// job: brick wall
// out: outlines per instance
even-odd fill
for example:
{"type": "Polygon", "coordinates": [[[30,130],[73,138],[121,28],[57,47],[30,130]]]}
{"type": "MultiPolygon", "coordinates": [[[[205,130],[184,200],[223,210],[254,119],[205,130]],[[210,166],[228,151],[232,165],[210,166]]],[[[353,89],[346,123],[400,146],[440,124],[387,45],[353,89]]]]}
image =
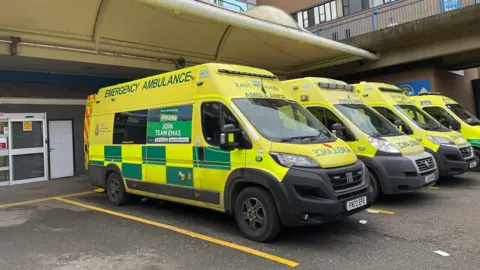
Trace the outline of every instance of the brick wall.
{"type": "Polygon", "coordinates": [[[475,96],[472,87],[472,83],[471,81],[479,78],[479,74],[477,69],[470,69],[464,71],[464,77],[444,70],[438,70],[438,69],[434,71],[435,90],[444,94],[455,100],[459,103],[463,105],[468,111],[475,113],[476,111],[475,96]]]}
{"type": "Polygon", "coordinates": [[[461,104],[467,109],[472,112],[476,112],[476,107],[474,93],[472,87],[472,80],[479,78],[479,69],[470,69],[464,71],[465,75],[463,76],[452,73],[448,71],[439,69],[432,67],[425,67],[423,68],[415,69],[382,75],[364,77],[359,80],[346,80],[350,83],[358,83],[359,81],[382,82],[390,84],[397,84],[417,80],[430,80],[430,86],[432,91],[441,93],[455,100],[461,104]]]}

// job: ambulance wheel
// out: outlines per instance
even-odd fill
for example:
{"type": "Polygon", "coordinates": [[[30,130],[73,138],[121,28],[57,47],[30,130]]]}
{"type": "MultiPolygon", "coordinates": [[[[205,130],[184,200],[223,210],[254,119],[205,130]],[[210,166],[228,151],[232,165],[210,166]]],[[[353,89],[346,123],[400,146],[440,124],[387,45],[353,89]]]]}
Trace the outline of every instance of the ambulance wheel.
{"type": "Polygon", "coordinates": [[[382,193],[380,184],[377,177],[373,171],[371,169],[370,172],[370,182],[373,189],[373,202],[377,201],[377,200],[381,195],[382,193]]]}
{"type": "Polygon", "coordinates": [[[238,226],[246,238],[258,242],[267,242],[273,240],[279,233],[281,229],[281,223],[275,202],[271,194],[262,188],[256,187],[247,187],[240,192],[236,199],[235,206],[235,215],[238,226]]]}
{"type": "Polygon", "coordinates": [[[106,191],[109,201],[113,204],[117,206],[123,205],[127,204],[131,202],[133,198],[133,195],[127,193],[125,190],[124,184],[122,178],[116,173],[110,173],[108,176],[106,186],[106,191]]]}

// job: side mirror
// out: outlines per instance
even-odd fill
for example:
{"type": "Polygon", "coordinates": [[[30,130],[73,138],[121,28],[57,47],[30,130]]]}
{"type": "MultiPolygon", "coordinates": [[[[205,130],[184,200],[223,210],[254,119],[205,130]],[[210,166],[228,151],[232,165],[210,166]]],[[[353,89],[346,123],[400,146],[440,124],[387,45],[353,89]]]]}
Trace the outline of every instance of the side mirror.
{"type": "Polygon", "coordinates": [[[414,133],[412,131],[405,123],[405,122],[400,119],[398,119],[394,121],[394,124],[398,129],[406,134],[410,135],[414,133]]]}
{"type": "Polygon", "coordinates": [[[336,123],[332,125],[332,133],[337,137],[343,140],[347,140],[346,131],[347,130],[345,126],[343,124],[339,123],[336,123]]]}
{"type": "Polygon", "coordinates": [[[453,118],[450,118],[449,121],[449,128],[456,131],[461,129],[461,124],[453,118]]]}
{"type": "Polygon", "coordinates": [[[226,124],[221,128],[220,141],[220,148],[223,150],[227,151],[231,151],[235,149],[240,147],[240,135],[242,134],[240,129],[236,128],[233,124],[226,124]]]}
{"type": "Polygon", "coordinates": [[[394,121],[394,125],[398,127],[402,126],[404,123],[401,119],[398,119],[394,121]]]}

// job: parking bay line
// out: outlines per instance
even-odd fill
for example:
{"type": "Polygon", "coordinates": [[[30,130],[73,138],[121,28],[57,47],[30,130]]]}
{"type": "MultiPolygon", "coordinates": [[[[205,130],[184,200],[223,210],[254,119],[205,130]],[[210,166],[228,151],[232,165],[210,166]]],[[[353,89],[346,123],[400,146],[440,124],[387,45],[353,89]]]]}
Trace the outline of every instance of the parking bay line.
{"type": "Polygon", "coordinates": [[[439,190],[440,188],[436,186],[432,186],[430,187],[429,188],[429,189],[434,190],[439,190]]]}
{"type": "Polygon", "coordinates": [[[3,204],[0,205],[0,209],[17,206],[26,205],[41,202],[53,200],[59,198],[65,198],[77,196],[85,195],[93,193],[93,191],[87,191],[85,192],[81,192],[68,194],[56,196],[47,197],[43,198],[30,200],[18,202],[3,204]]]}
{"type": "Polygon", "coordinates": [[[174,226],[153,221],[142,218],[129,215],[82,203],[66,199],[60,197],[54,198],[60,201],[96,211],[101,212],[131,220],[158,227],[203,240],[209,242],[241,251],[260,257],[283,264],[287,265],[291,267],[295,267],[299,265],[299,263],[283,258],[250,248],[243,246],[218,239],[208,236],[183,229],[174,226]]]}
{"type": "Polygon", "coordinates": [[[370,213],[378,213],[390,215],[393,215],[395,212],[383,210],[378,209],[368,208],[366,211],[370,213]]]}

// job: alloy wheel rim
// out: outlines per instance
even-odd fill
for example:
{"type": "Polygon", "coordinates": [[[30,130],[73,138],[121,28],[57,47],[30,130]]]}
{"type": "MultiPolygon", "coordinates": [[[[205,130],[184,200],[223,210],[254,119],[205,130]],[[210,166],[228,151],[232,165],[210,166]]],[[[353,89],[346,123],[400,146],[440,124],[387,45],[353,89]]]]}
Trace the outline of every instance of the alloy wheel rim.
{"type": "Polygon", "coordinates": [[[253,197],[248,197],[250,198],[245,199],[242,205],[242,221],[247,225],[250,230],[254,231],[258,231],[265,227],[266,220],[265,209],[262,203],[258,199],[253,197]]]}
{"type": "Polygon", "coordinates": [[[114,178],[111,183],[110,188],[110,192],[112,199],[116,200],[119,196],[120,188],[120,184],[118,180],[114,178]]]}

